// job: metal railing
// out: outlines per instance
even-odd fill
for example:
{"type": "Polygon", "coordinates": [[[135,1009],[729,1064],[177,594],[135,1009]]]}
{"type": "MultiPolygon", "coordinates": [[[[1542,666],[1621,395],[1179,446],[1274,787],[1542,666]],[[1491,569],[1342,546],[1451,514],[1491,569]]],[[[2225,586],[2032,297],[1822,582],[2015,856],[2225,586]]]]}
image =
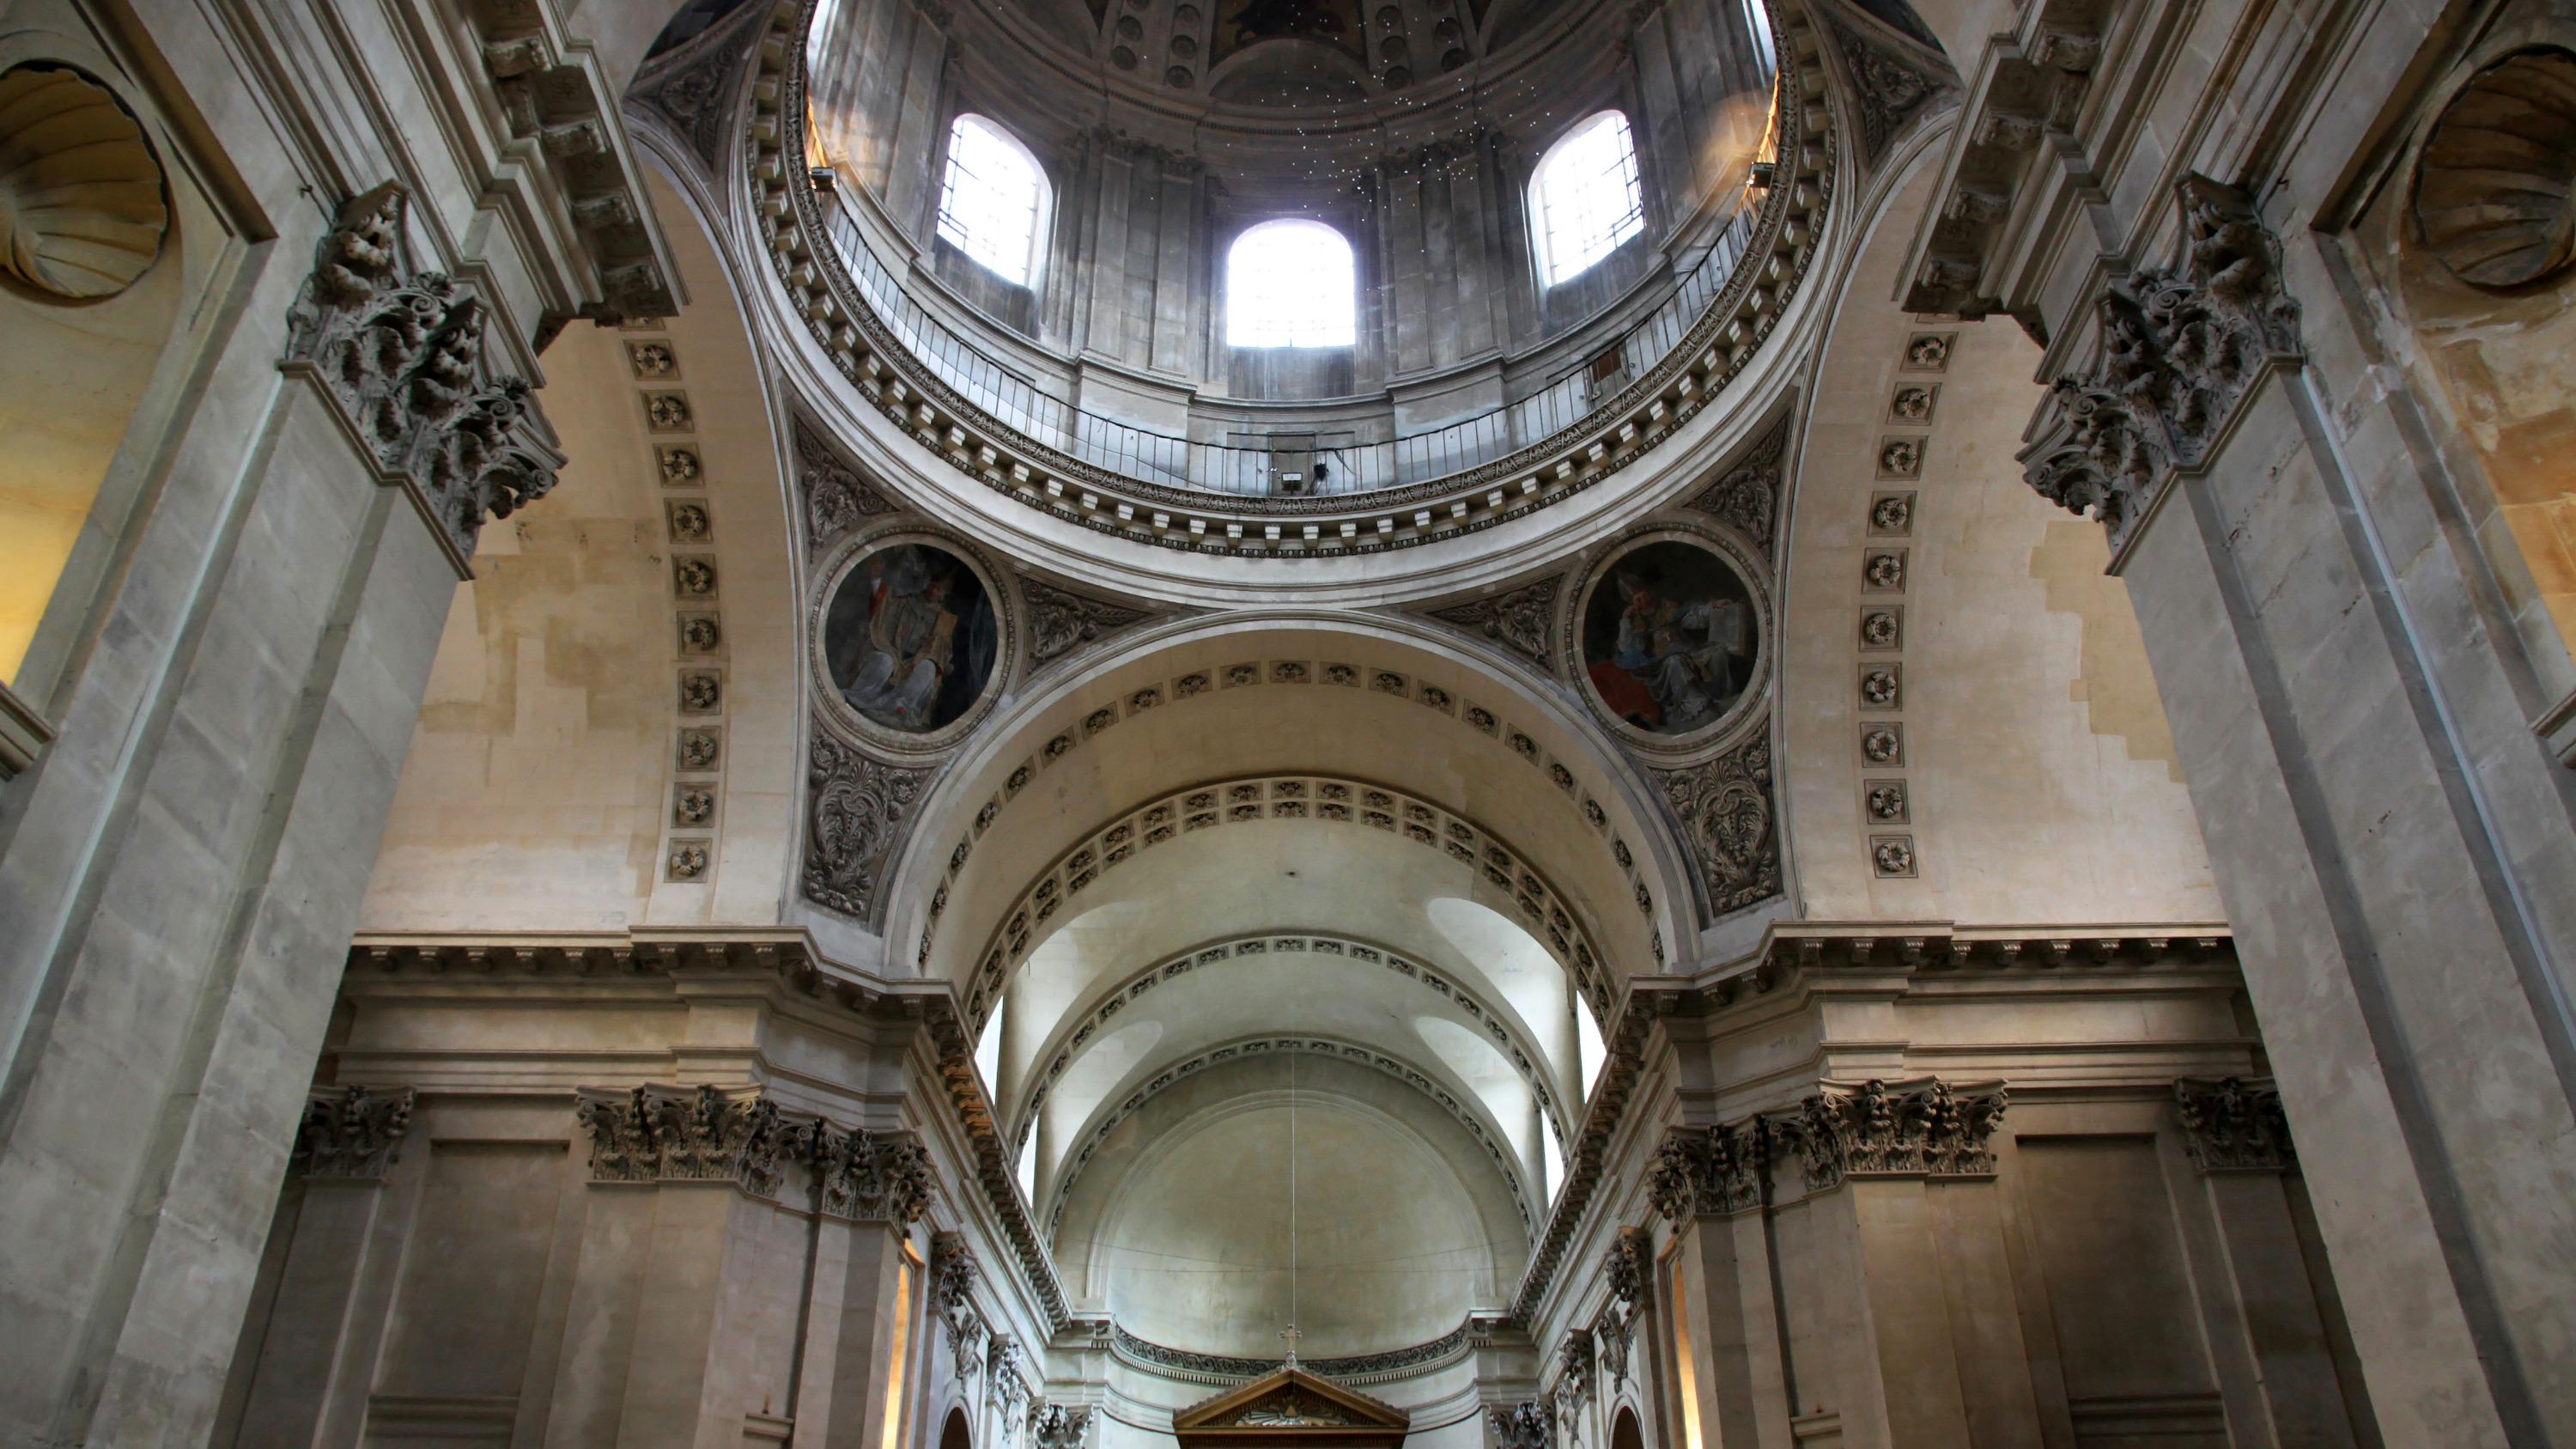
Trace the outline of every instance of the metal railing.
{"type": "MultiPolygon", "coordinates": [[[[991,355],[916,302],[870,247],[848,210],[835,204],[827,213],[830,241],[865,302],[912,356],[962,398],[1035,443],[1141,483],[1246,496],[1278,496],[1272,451],[1172,436],[1083,410],[991,355]]],[[[1461,473],[1582,424],[1608,392],[1595,384],[1595,364],[1609,349],[1606,345],[1574,363],[1542,389],[1502,408],[1426,431],[1386,441],[1317,446],[1297,452],[1322,466],[1297,492],[1318,495],[1349,495],[1396,488],[1461,473]]],[[[1739,194],[1732,220],[1652,311],[1618,338],[1620,385],[1651,370],[1675,348],[1721,293],[1753,240],[1758,212],[1748,189],[1739,194]]]]}

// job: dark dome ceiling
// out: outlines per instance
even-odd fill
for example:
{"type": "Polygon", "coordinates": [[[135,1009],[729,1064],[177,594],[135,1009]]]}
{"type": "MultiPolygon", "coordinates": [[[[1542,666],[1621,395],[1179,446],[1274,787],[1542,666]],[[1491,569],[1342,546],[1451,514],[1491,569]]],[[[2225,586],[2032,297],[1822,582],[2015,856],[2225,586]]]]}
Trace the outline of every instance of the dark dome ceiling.
{"type": "Polygon", "coordinates": [[[1121,80],[1209,102],[1264,107],[1350,104],[1451,80],[1456,85],[1477,61],[1535,32],[1572,0],[1002,0],[1121,80]]]}

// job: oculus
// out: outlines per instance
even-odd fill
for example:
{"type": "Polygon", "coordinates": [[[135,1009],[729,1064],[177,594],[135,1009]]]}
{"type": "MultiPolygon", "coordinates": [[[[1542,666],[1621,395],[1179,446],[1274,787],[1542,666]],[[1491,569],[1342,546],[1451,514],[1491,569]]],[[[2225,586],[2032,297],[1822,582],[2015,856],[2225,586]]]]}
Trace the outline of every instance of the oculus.
{"type": "Polygon", "coordinates": [[[853,711],[879,727],[910,735],[934,733],[962,718],[983,695],[996,666],[1000,630],[993,598],[977,571],[946,549],[922,542],[897,542],[866,553],[842,575],[825,608],[821,635],[832,688],[853,711]]]}
{"type": "Polygon", "coordinates": [[[1581,659],[1592,690],[1611,715],[1646,733],[1663,736],[1691,735],[1717,723],[1744,694],[1755,674],[1759,648],[1759,618],[1748,587],[1732,564],[1700,544],[1670,539],[1649,543],[1614,561],[1596,580],[1582,610],[1581,659]]]}
{"type": "Polygon", "coordinates": [[[2426,244],[2454,274],[2477,287],[2502,290],[2538,282],[2562,270],[2576,257],[2576,56],[2555,48],[2520,52],[2476,74],[2446,106],[2430,133],[2418,164],[2415,209],[2426,244]]]}

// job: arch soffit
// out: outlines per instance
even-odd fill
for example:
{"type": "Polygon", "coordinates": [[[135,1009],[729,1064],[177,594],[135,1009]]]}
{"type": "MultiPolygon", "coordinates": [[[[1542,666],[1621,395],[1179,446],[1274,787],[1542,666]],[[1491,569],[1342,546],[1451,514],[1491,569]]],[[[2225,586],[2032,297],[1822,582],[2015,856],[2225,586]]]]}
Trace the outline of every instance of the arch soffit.
{"type": "Polygon", "coordinates": [[[1170,955],[1127,976],[1100,984],[1053,1026],[1033,1057],[1032,1086],[1023,1103],[1004,1105],[1013,1152],[1027,1139],[1055,1084],[1095,1040],[1104,1039],[1112,1023],[1161,984],[1204,968],[1263,962],[1292,952],[1381,966],[1391,978],[1413,982],[1423,993],[1419,999],[1406,994],[1402,1004],[1429,1007],[1462,1021],[1491,1041],[1532,1091],[1561,1144],[1567,1133],[1562,1106],[1545,1077],[1547,1058],[1516,1011],[1408,953],[1374,942],[1328,933],[1264,932],[1204,943],[1170,955]]]}
{"type": "MultiPolygon", "coordinates": [[[[1544,804],[1526,811],[1528,855],[1499,840],[1505,852],[1580,890],[1578,900],[1611,931],[1591,946],[1616,975],[1655,968],[1658,950],[1697,936],[1685,858],[1623,756],[1601,739],[1586,715],[1423,625],[1391,617],[1281,613],[1179,622],[1140,631],[1024,701],[1005,702],[921,801],[917,819],[966,822],[947,834],[915,830],[893,875],[888,950],[922,973],[987,987],[1002,978],[978,979],[1000,925],[1083,845],[1153,801],[1109,800],[1082,775],[1054,771],[1128,738],[1117,731],[1148,715],[1161,727],[1246,689],[1264,709],[1351,710],[1360,698],[1383,701],[1396,725],[1429,723],[1452,752],[1459,744],[1494,763],[1498,778],[1542,786],[1511,793],[1544,804]],[[1043,787],[1060,778],[1084,781],[1067,796],[1043,787]],[[1054,826],[1035,811],[1056,800],[1054,826]]],[[[1248,776],[1292,774],[1339,762],[1302,760],[1252,739],[1216,739],[1249,769],[1201,749],[1196,780],[1175,780],[1164,795],[1248,776]]],[[[1444,815],[1456,815],[1435,788],[1401,791],[1444,815]]]]}
{"type": "MultiPolygon", "coordinates": [[[[1073,1137],[1044,1204],[1044,1233],[1055,1238],[1086,1167],[1125,1122],[1151,1101],[1214,1070],[1288,1056],[1327,1058],[1347,1066],[1366,1068],[1432,1102],[1460,1126],[1498,1177],[1525,1233],[1535,1231],[1540,1204],[1534,1204],[1511,1155],[1508,1140],[1475,1097],[1446,1087],[1412,1059],[1329,1035],[1278,1033],[1219,1042],[1156,1070],[1151,1079],[1103,1102],[1073,1137]]],[[[1341,1083],[1302,1083],[1295,1091],[1333,1100],[1336,1105],[1378,1118],[1408,1136],[1423,1137],[1419,1129],[1341,1083]]],[[[1283,1089],[1232,1093],[1188,1115],[1184,1124],[1194,1129],[1221,1118],[1275,1105],[1289,1094],[1283,1089]]],[[[1154,1156],[1191,1134],[1177,1128],[1160,1134],[1121,1175],[1127,1178],[1142,1170],[1154,1156]]],[[[1115,1204],[1103,1204],[1101,1217],[1110,1217],[1115,1204]]]]}

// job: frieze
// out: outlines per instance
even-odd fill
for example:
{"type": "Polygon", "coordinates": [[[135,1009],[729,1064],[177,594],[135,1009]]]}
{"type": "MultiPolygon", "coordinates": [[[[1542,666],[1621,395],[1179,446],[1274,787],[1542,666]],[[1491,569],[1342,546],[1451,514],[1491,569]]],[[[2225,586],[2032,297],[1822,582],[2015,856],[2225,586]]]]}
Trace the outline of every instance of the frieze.
{"type": "Polygon", "coordinates": [[[2199,467],[2266,366],[2299,360],[2298,306],[2280,287],[2280,246],[2241,191],[2194,173],[2176,185],[2182,254],[2173,266],[2141,271],[2111,281],[2095,304],[2097,360],[2088,372],[2059,377],[2036,414],[2020,457],[2028,484],[2047,500],[2105,523],[2116,555],[2176,469],[2199,467]]]}
{"type": "Polygon", "coordinates": [[[2196,1169],[2202,1173],[2287,1171],[2296,1168],[2296,1154],[2279,1094],[2271,1079],[2182,1079],[2175,1084],[2175,1096],[2185,1147],[2196,1169]]]}
{"type": "Polygon", "coordinates": [[[311,1090],[292,1148],[291,1170],[306,1178],[380,1180],[398,1157],[401,1140],[407,1131],[416,1099],[412,1087],[337,1086],[311,1090]]]}
{"type": "Polygon", "coordinates": [[[505,518],[551,491],[565,461],[525,379],[492,371],[484,356],[488,309],[479,297],[440,272],[413,269],[408,262],[405,190],[390,181],[347,202],[318,248],[315,265],[292,307],[282,369],[317,380],[382,477],[401,483],[429,520],[459,574],[468,577],[478,531],[486,519],[505,518]]]}

